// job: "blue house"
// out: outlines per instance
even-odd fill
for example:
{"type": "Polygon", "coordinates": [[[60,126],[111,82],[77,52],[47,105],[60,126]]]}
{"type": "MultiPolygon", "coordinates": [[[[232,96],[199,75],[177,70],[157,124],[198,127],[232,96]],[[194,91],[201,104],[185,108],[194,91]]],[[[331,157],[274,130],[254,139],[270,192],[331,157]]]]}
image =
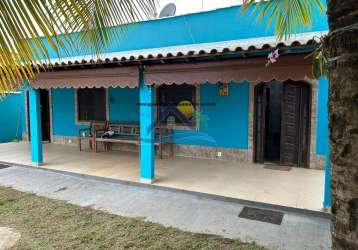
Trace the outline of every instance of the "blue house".
{"type": "Polygon", "coordinates": [[[139,180],[151,184],[156,178],[156,164],[159,158],[185,157],[260,164],[272,166],[287,166],[295,168],[325,169],[328,139],[327,112],[328,84],[326,79],[315,80],[311,73],[312,59],[309,55],[317,45],[317,38],[327,33],[328,26],[325,14],[316,13],[313,25],[309,28],[303,28],[287,41],[277,43],[272,26],[266,29],[265,24],[259,25],[253,16],[248,14],[240,15],[240,5],[216,10],[141,22],[129,25],[127,32],[119,39],[115,39],[99,58],[95,58],[87,51],[76,52],[57,58],[54,51],[52,64],[48,66],[49,70],[30,80],[24,99],[26,106],[23,138],[31,141],[32,162],[39,164],[44,163],[43,140],[54,144],[77,145],[95,151],[99,148],[138,152],[139,162],[139,180]],[[267,55],[277,49],[279,54],[278,61],[267,65],[267,55]],[[97,127],[106,131],[94,131],[97,127]],[[84,138],[90,141],[82,144],[84,138]]]}

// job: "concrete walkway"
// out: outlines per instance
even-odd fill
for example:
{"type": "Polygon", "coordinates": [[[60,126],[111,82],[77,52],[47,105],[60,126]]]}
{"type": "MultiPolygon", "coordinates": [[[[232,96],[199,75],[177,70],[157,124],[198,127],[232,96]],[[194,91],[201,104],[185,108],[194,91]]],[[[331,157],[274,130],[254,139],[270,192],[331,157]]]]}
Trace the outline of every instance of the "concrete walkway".
{"type": "Polygon", "coordinates": [[[330,249],[330,219],[325,216],[283,209],[284,217],[281,225],[277,225],[239,218],[238,215],[244,206],[240,201],[213,199],[197,194],[154,188],[150,186],[146,186],[91,177],[60,173],[42,169],[14,166],[0,170],[0,185],[9,186],[21,191],[32,192],[42,196],[64,200],[80,206],[89,206],[123,216],[144,218],[148,221],[155,222],[193,232],[215,234],[230,238],[239,238],[244,241],[253,241],[272,249],[330,249]]]}

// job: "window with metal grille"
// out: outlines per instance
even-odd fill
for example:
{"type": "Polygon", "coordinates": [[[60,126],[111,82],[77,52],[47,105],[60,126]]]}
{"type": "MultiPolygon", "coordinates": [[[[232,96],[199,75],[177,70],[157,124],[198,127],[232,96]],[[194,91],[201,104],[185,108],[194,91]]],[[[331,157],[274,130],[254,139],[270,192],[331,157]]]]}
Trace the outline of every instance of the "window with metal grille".
{"type": "Polygon", "coordinates": [[[79,122],[98,121],[105,121],[106,119],[107,108],[106,105],[106,90],[103,88],[86,88],[82,89],[77,89],[77,104],[78,120],[79,122]]]}

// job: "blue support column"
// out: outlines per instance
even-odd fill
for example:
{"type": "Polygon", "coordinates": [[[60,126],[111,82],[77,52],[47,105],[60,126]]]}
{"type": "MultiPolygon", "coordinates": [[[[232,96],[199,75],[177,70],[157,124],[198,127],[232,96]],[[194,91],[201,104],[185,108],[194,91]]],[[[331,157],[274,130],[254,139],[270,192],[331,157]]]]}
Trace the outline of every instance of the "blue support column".
{"type": "Polygon", "coordinates": [[[331,194],[331,175],[330,156],[330,148],[328,144],[327,149],[326,159],[325,170],[325,178],[324,197],[323,206],[325,209],[329,209],[330,208],[332,203],[331,194]]]}
{"type": "Polygon", "coordinates": [[[331,200],[331,168],[330,161],[329,128],[328,130],[329,124],[329,113],[328,109],[329,89],[329,80],[323,77],[318,80],[318,91],[317,114],[317,132],[316,153],[319,155],[324,155],[326,159],[325,168],[325,177],[324,192],[323,207],[328,210],[331,206],[332,201],[331,200]]]}
{"type": "Polygon", "coordinates": [[[31,156],[32,162],[38,165],[44,164],[43,163],[43,154],[42,139],[41,118],[40,95],[40,90],[30,89],[29,92],[29,106],[30,126],[30,130],[31,156]]]}
{"type": "Polygon", "coordinates": [[[153,183],[155,179],[155,153],[154,142],[155,136],[154,105],[154,87],[145,85],[144,73],[143,69],[140,69],[140,81],[139,85],[140,97],[140,178],[142,182],[147,183],[153,183]]]}

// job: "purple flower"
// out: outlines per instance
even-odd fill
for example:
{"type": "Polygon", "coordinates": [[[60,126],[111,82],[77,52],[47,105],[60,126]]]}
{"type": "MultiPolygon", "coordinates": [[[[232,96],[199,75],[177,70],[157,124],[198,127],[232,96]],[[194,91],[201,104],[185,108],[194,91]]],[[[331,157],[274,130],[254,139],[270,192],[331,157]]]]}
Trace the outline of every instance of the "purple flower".
{"type": "Polygon", "coordinates": [[[268,58],[267,56],[268,61],[266,65],[268,65],[276,62],[279,56],[279,52],[277,48],[276,50],[270,53],[269,52],[268,58]]]}

